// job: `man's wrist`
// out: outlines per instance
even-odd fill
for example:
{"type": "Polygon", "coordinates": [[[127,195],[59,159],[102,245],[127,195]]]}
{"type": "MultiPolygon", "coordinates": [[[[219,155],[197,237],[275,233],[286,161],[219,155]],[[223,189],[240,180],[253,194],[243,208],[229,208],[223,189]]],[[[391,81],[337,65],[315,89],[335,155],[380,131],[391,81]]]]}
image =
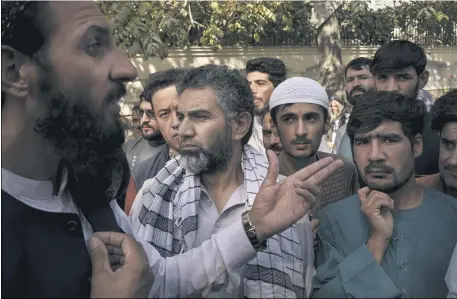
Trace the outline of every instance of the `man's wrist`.
{"type": "Polygon", "coordinates": [[[243,227],[248,238],[250,242],[256,251],[261,251],[266,249],[266,238],[262,237],[264,236],[262,232],[261,226],[260,226],[258,221],[253,220],[251,217],[250,211],[245,211],[242,215],[242,221],[243,227]]]}
{"type": "Polygon", "coordinates": [[[390,238],[386,238],[386,237],[373,234],[374,235],[371,235],[367,243],[367,247],[370,252],[371,252],[378,263],[381,264],[382,261],[386,250],[390,241],[390,238]]]}

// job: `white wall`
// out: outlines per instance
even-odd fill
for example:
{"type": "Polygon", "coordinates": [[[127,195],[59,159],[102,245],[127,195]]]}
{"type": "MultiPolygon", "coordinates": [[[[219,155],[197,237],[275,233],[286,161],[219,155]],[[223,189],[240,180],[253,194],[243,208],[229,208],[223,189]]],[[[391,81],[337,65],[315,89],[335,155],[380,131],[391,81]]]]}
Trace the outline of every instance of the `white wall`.
{"type": "MultiPolygon", "coordinates": [[[[125,100],[121,105],[123,115],[130,115],[132,106],[138,99],[138,94],[142,91],[143,83],[150,73],[167,69],[173,67],[185,67],[183,68],[195,67],[210,63],[215,64],[225,64],[238,69],[243,69],[247,61],[254,58],[265,56],[278,58],[284,61],[288,69],[288,77],[301,76],[305,76],[317,79],[319,78],[319,66],[318,68],[319,57],[317,49],[308,47],[293,47],[239,48],[225,48],[216,52],[209,48],[202,48],[192,48],[188,51],[184,51],[177,49],[170,50],[169,55],[166,59],[162,60],[157,57],[153,57],[146,60],[141,57],[137,57],[131,60],[138,69],[138,80],[128,85],[128,94],[125,100]]],[[[425,89],[432,91],[453,88],[457,88],[457,56],[457,47],[441,47],[437,48],[425,48],[429,61],[427,67],[431,74],[429,82],[425,89]],[[455,79],[449,79],[453,74],[455,79]]],[[[342,50],[343,62],[346,63],[354,58],[363,56],[368,57],[372,57],[377,49],[377,47],[344,47],[342,50]]]]}

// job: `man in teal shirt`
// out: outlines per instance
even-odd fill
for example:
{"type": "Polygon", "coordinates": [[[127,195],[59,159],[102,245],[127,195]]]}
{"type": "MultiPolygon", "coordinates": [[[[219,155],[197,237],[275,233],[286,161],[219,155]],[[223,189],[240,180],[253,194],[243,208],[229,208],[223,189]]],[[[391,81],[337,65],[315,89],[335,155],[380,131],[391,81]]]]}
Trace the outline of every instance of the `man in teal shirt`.
{"type": "Polygon", "coordinates": [[[318,247],[316,255],[317,271],[313,284],[313,297],[320,298],[341,297],[352,298],[395,298],[426,297],[445,298],[448,293],[445,278],[457,239],[457,201],[443,193],[420,185],[415,180],[415,158],[422,153],[422,132],[425,122],[426,108],[424,103],[406,95],[394,92],[377,92],[365,94],[363,100],[357,101],[349,120],[347,132],[353,147],[354,161],[363,180],[367,186],[359,190],[357,195],[328,205],[321,211],[318,235],[318,247]]]}

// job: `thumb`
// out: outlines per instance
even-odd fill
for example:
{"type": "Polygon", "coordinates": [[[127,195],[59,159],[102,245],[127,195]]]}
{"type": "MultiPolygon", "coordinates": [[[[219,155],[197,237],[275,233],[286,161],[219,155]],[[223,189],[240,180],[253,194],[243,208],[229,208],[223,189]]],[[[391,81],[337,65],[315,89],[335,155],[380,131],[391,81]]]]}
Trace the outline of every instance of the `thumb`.
{"type": "Polygon", "coordinates": [[[277,156],[272,150],[268,150],[267,153],[268,158],[269,162],[269,165],[266,177],[262,185],[261,189],[274,185],[277,183],[277,179],[279,174],[279,161],[277,156]]]}
{"type": "Polygon", "coordinates": [[[272,150],[268,150],[267,153],[269,165],[268,164],[268,169],[267,176],[263,182],[261,189],[266,188],[275,185],[278,178],[279,172],[279,162],[278,157],[272,150]]]}
{"type": "Polygon", "coordinates": [[[92,275],[94,275],[94,273],[107,271],[111,271],[111,268],[108,257],[108,252],[106,247],[104,243],[98,238],[94,236],[91,239],[89,244],[92,263],[92,275]]]}
{"type": "Polygon", "coordinates": [[[362,188],[357,191],[359,198],[361,202],[362,205],[366,200],[368,196],[371,191],[371,190],[368,186],[362,188]]]}

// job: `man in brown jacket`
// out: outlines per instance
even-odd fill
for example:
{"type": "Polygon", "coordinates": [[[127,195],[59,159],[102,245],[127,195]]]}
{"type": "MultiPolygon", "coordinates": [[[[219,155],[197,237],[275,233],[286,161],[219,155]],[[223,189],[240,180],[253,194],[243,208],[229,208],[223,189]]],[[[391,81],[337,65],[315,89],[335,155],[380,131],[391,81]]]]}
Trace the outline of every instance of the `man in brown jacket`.
{"type": "MultiPolygon", "coordinates": [[[[279,135],[283,150],[279,156],[280,166],[280,174],[288,176],[316,161],[334,155],[318,151],[321,140],[328,124],[328,114],[329,100],[326,91],[320,84],[313,80],[301,77],[296,77],[289,79],[278,85],[272,94],[270,101],[270,110],[272,125],[279,135]]],[[[353,164],[345,161],[345,165],[338,170],[319,185],[321,193],[312,213],[315,217],[317,211],[327,204],[353,195],[358,188],[357,172],[353,164]]]]}
{"type": "Polygon", "coordinates": [[[417,180],[420,184],[434,188],[453,197],[457,198],[457,151],[456,147],[457,143],[457,89],[454,89],[436,100],[435,104],[432,108],[431,115],[432,129],[439,131],[440,137],[439,173],[419,178],[417,180]]]}

